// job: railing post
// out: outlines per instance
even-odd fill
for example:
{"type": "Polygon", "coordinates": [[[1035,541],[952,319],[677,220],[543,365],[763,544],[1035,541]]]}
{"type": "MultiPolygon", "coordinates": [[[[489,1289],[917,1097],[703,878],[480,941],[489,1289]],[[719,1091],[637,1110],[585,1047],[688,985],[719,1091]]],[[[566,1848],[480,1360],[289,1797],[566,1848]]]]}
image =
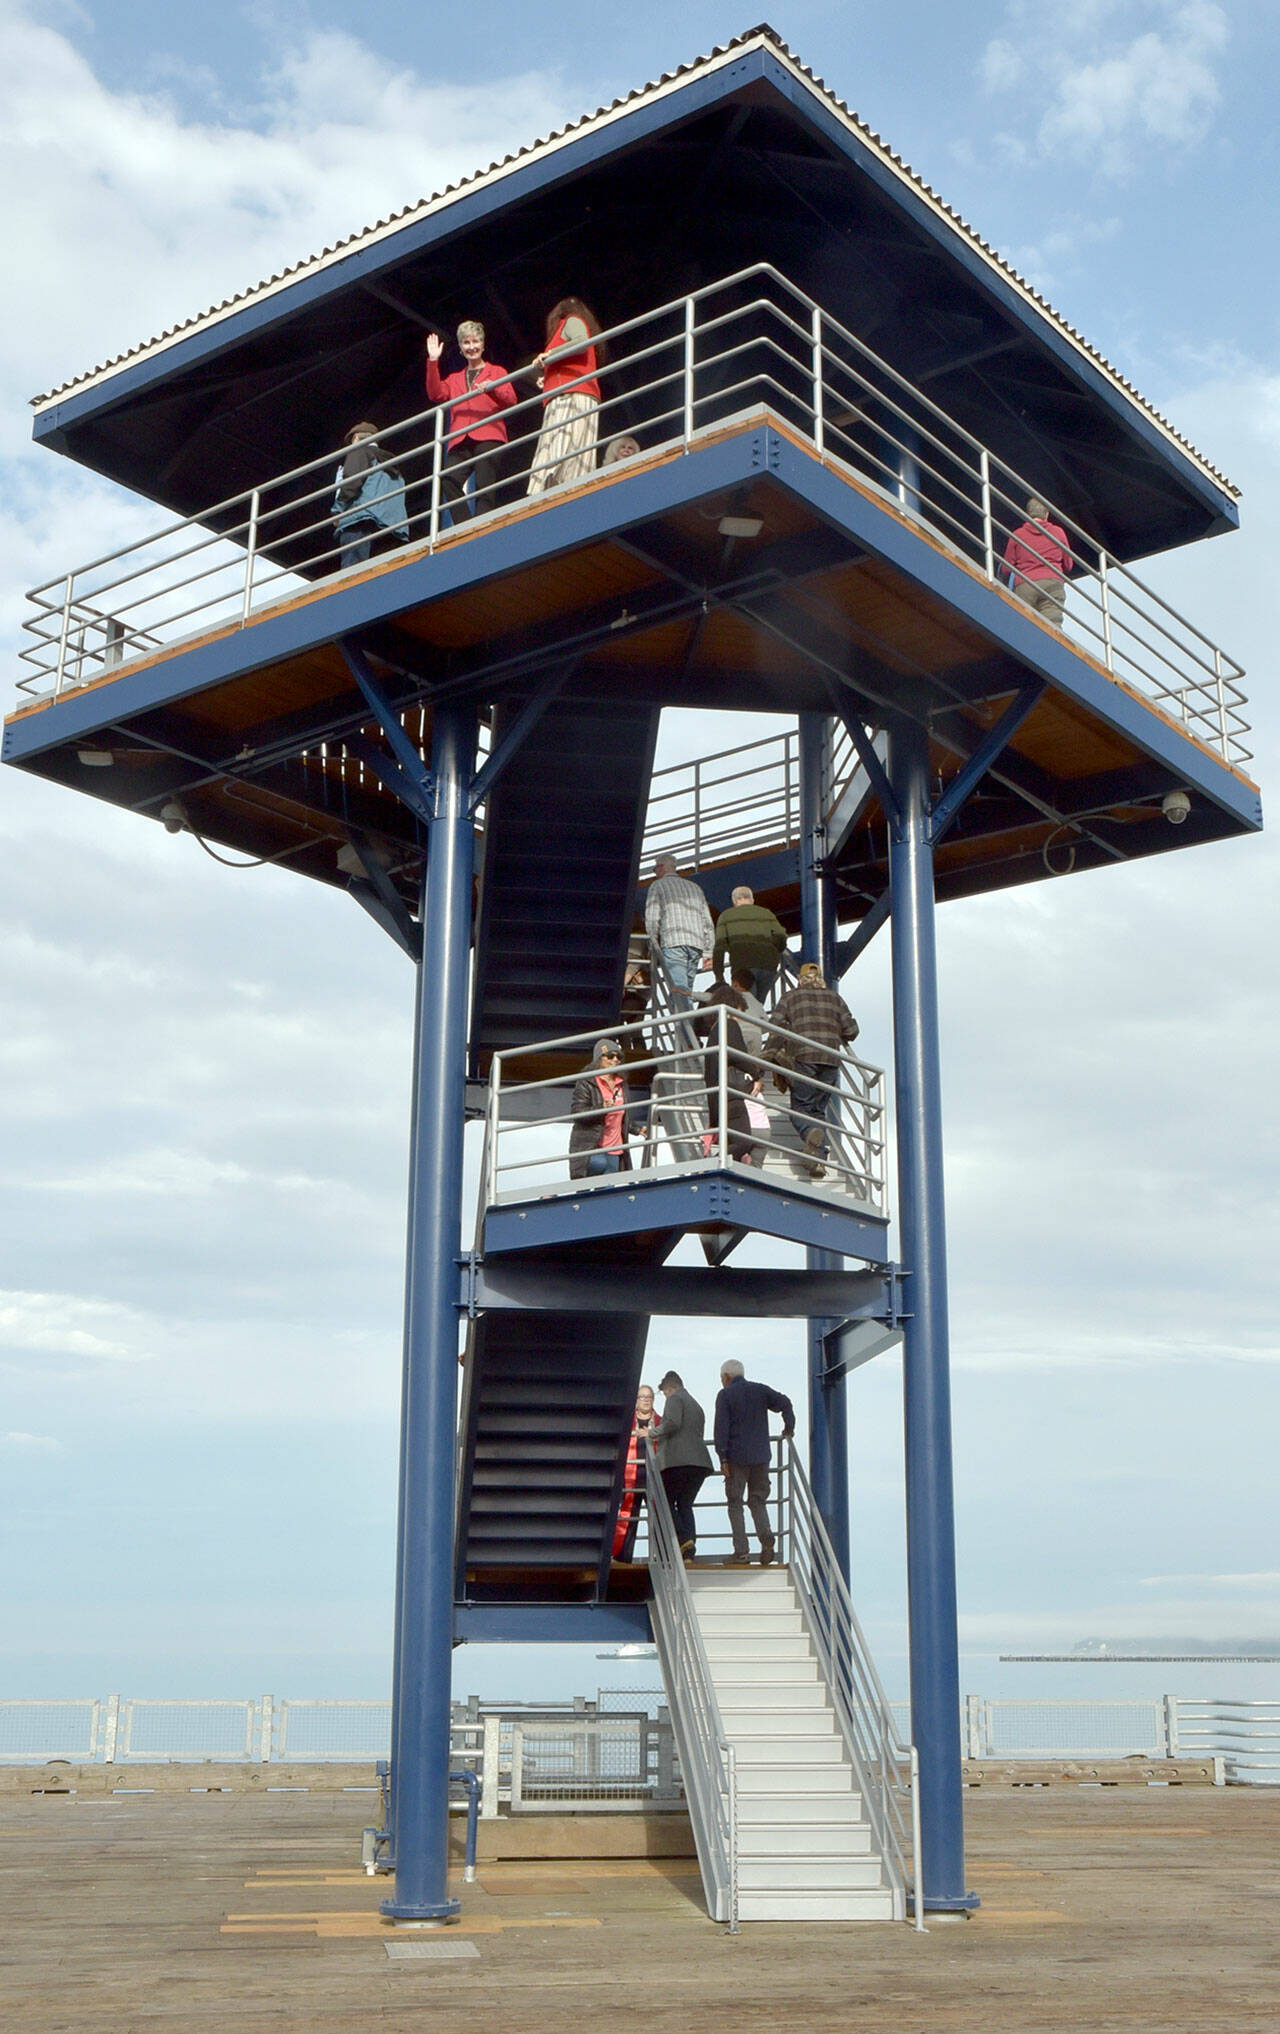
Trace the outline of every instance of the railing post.
{"type": "Polygon", "coordinates": [[[251,493],[245,564],[244,588],[241,626],[247,624],[251,607],[254,571],[257,550],[260,492],[256,487],[251,493]]]}
{"type": "Polygon", "coordinates": [[[1108,557],[1105,550],[1100,550],[1098,566],[1103,646],[1103,659],[1108,672],[1114,676],[1114,657],[1109,589],[1109,578],[1108,557]]]}
{"type": "Polygon", "coordinates": [[[483,1819],[495,1819],[499,1812],[501,1741],[502,1722],[500,1715],[488,1715],[483,1719],[482,1754],[482,1789],[480,1814],[483,1819]]]}
{"type": "Polygon", "coordinates": [[[483,1184],[484,1204],[487,1208],[496,1200],[498,1173],[498,1140],[500,1128],[500,1102],[502,1055],[496,1051],[491,1062],[488,1106],[489,1114],[486,1139],[487,1159],[487,1173],[483,1184]]]}
{"type": "Polygon", "coordinates": [[[694,299],[691,295],[685,299],[684,353],[683,358],[683,441],[687,450],[690,443],[694,428],[695,310],[694,299]]]}
{"type": "Polygon", "coordinates": [[[1221,649],[1215,646],[1213,651],[1218,715],[1220,748],[1225,763],[1230,761],[1229,748],[1229,736],[1221,649]]]}
{"type": "Polygon", "coordinates": [[[273,1750],[274,1718],[275,1707],[272,1695],[264,1695],[261,1699],[259,1714],[258,1750],[259,1762],[265,1764],[271,1762],[273,1750]]]}
{"type": "Polygon", "coordinates": [[[444,405],[437,407],[434,422],[431,490],[429,520],[429,545],[434,550],[439,534],[444,438],[444,405]]]}
{"type": "Polygon", "coordinates": [[[58,654],[55,676],[55,697],[59,696],[63,687],[67,656],[75,574],[69,573],[66,580],[60,627],[58,654]]]}
{"type": "Polygon", "coordinates": [[[996,576],[994,532],[989,453],[983,446],[980,456],[981,499],[985,571],[987,577],[994,582],[996,576]]]}
{"type": "Polygon", "coordinates": [[[693,861],[695,868],[701,868],[701,758],[694,761],[693,770],[693,861]]]}
{"type": "Polygon", "coordinates": [[[821,307],[814,304],[811,315],[814,441],[820,456],[825,450],[824,371],[821,307]]]}
{"type": "Polygon", "coordinates": [[[120,1714],[120,1696],[116,1694],[109,1694],[106,1701],[101,1747],[101,1762],[111,1765],[115,1763],[120,1714]]]}
{"type": "Polygon", "coordinates": [[[1178,1698],[1173,1695],[1165,1695],[1163,1699],[1164,1717],[1165,1756],[1171,1759],[1180,1756],[1178,1698]]]}
{"type": "Polygon", "coordinates": [[[717,1040],[718,1129],[717,1148],[717,1162],[723,1167],[728,1162],[728,1073],[727,1028],[728,1006],[722,1003],[717,1006],[718,1033],[717,1040]]]}
{"type": "Polygon", "coordinates": [[[983,1758],[982,1733],[982,1703],[980,1697],[970,1694],[965,1696],[965,1756],[972,1761],[983,1758]]]}

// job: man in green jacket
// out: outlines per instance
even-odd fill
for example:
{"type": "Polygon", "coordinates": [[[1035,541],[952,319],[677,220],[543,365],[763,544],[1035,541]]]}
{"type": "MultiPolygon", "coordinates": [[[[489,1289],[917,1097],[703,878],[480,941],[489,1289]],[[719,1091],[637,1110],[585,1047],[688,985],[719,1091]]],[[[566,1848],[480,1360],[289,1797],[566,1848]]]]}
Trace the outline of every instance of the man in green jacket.
{"type": "Polygon", "coordinates": [[[752,890],[744,885],[734,889],[730,907],[718,915],[712,965],[718,982],[723,979],[726,956],[732,972],[750,971],[754,978],[754,994],[763,1003],[771,992],[777,973],[780,957],[787,944],[786,930],[772,911],[755,903],[752,890]]]}

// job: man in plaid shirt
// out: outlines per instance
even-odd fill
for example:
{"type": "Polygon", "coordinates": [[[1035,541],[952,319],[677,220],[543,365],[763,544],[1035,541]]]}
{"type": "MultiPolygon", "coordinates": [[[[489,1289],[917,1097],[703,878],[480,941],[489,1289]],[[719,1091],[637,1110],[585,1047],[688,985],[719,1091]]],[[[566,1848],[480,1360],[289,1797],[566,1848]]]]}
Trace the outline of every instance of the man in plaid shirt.
{"type": "Polygon", "coordinates": [[[699,967],[709,966],[715,940],[715,928],[704,893],[697,884],[679,875],[674,857],[665,854],[656,862],[656,878],[647,893],[644,919],[652,953],[658,953],[675,992],[674,1001],[690,1008],[690,992],[699,967]]]}
{"type": "Polygon", "coordinates": [[[857,1039],[859,1026],[838,992],[826,986],[819,966],[807,962],[800,967],[797,986],[783,995],[773,1007],[772,1022],[808,1042],[804,1045],[771,1033],[769,1042],[770,1054],[781,1053],[790,1064],[787,1076],[791,1089],[791,1123],[810,1155],[807,1167],[812,1178],[824,1177],[828,1128],[834,1118],[839,1070],[838,1055],[857,1039]]]}

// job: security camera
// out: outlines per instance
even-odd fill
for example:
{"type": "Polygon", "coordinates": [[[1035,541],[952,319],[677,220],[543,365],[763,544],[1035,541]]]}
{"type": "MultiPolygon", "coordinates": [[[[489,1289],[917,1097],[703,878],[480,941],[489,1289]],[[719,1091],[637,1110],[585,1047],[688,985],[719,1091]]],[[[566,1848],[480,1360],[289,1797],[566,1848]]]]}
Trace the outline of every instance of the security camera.
{"type": "Polygon", "coordinates": [[[189,822],[184,806],[177,800],[170,800],[163,805],[160,811],[160,819],[167,832],[176,835],[187,829],[189,822]]]}
{"type": "Polygon", "coordinates": [[[1185,790],[1177,789],[1169,792],[1163,797],[1161,809],[1165,818],[1173,825],[1178,826],[1185,822],[1191,810],[1191,799],[1185,790]]]}

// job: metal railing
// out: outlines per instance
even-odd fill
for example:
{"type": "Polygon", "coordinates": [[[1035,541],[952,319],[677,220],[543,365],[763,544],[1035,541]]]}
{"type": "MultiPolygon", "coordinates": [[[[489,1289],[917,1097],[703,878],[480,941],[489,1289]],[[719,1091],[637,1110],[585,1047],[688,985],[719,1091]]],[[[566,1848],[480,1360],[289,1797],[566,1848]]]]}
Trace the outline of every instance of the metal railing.
{"type": "Polygon", "coordinates": [[[781,1171],[791,1185],[857,1202],[878,1217],[886,1211],[884,1075],[879,1069],[768,1020],[763,1052],[733,1043],[728,1025],[742,1016],[724,1004],[696,1006],[686,1017],[646,1019],[496,1051],[491,1064],[481,1191],[483,1203],[586,1192],[618,1175],[622,1157],[645,1177],[733,1164],[767,1174],[781,1171]],[[622,1152],[581,1152],[585,1172],[568,1176],[567,1135],[584,1118],[571,1107],[575,1084],[588,1069],[593,1046],[604,1038],[623,1043],[628,1094],[622,1152]],[[585,1061],[576,1073],[518,1080],[520,1060],[582,1053],[585,1061]],[[754,1101],[767,1120],[753,1125],[747,1102],[754,1101]],[[701,1034],[695,1046],[683,1035],[691,1025],[701,1034]],[[814,1150],[804,1141],[816,1132],[814,1150]]]}
{"type": "Polygon", "coordinates": [[[509,1801],[511,1813],[611,1812],[628,1808],[661,1811],[683,1807],[684,1797],[671,1722],[664,1714],[656,1718],[615,1713],[591,1718],[576,1717],[559,1721],[536,1717],[515,1719],[512,1728],[509,1801]]]}
{"type": "MultiPolygon", "coordinates": [[[[653,772],[642,847],[642,864],[647,867],[663,854],[672,854],[682,867],[705,868],[719,862],[796,845],[800,837],[799,737],[796,727],[687,762],[666,766],[653,772]]],[[[858,768],[858,759],[845,724],[834,722],[824,803],[828,814],[858,768]]]]}
{"type": "Polygon", "coordinates": [[[887,1877],[904,1898],[910,1890],[915,1927],[924,1929],[919,1775],[915,1746],[901,1735],[863,1635],[853,1604],[794,1442],[785,1443],[787,1539],[786,1558],[821,1675],[826,1684],[887,1877]]]}
{"type": "Polygon", "coordinates": [[[650,1579],[653,1590],[651,1620],[661,1663],[708,1911],[713,1920],[727,1922],[731,1933],[738,1931],[738,1830],[736,1757],[724,1728],[671,1510],[657,1467],[652,1437],[645,1437],[650,1579]]]}
{"type": "Polygon", "coordinates": [[[1168,1756],[1187,1758],[1220,1757],[1226,1784],[1280,1785],[1280,1701],[1232,1701],[1224,1698],[1167,1698],[1168,1756]]]}
{"type": "MultiPolygon", "coordinates": [[[[567,461],[551,437],[541,394],[532,393],[502,412],[508,435],[500,477],[453,501],[446,410],[434,405],[378,432],[375,449],[384,481],[390,476],[393,524],[370,540],[393,555],[433,553],[482,518],[557,499],[575,487],[625,475],[634,456],[689,451],[709,432],[767,411],[811,444],[821,457],[995,584],[1005,576],[1005,551],[1040,486],[1030,483],[770,264],[762,262],[610,328],[597,341],[610,355],[597,372],[601,398],[583,426],[587,443],[567,461]],[[610,437],[603,470],[596,465],[601,437],[610,437]]],[[[331,451],[34,588],[21,690],[42,698],[95,679],[127,662],[215,628],[242,628],[273,604],[356,563],[351,548],[367,536],[338,526],[339,455],[331,451]]],[[[1069,634],[1112,675],[1229,761],[1246,761],[1243,670],[1080,525],[1050,502],[1051,518],[1067,532],[1071,561],[1069,634]]]]}

